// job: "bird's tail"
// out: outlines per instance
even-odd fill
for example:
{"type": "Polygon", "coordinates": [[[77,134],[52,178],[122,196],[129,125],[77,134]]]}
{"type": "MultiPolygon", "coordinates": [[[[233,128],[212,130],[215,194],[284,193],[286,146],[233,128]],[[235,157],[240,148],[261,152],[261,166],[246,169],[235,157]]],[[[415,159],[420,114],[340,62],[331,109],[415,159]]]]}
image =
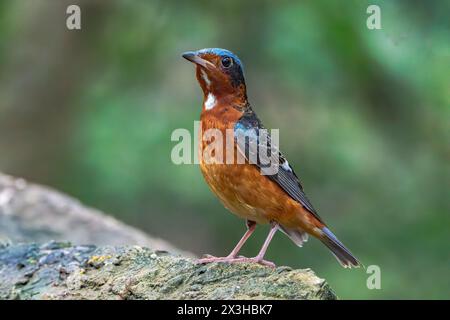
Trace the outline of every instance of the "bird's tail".
{"type": "Polygon", "coordinates": [[[320,230],[322,231],[322,235],[320,239],[331,251],[341,265],[345,268],[358,267],[362,265],[355,256],[346,248],[328,228],[324,227],[320,230]]]}

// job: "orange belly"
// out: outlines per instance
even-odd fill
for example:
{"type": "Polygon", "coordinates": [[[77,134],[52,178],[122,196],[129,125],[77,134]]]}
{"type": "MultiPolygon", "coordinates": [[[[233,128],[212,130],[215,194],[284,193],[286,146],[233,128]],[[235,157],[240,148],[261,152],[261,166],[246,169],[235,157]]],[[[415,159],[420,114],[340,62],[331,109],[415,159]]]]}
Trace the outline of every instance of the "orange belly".
{"type": "Polygon", "coordinates": [[[218,197],[225,207],[241,218],[251,220],[261,224],[268,223],[271,221],[275,221],[288,228],[305,230],[307,231],[315,229],[317,220],[297,202],[290,197],[274,182],[267,177],[261,175],[259,170],[256,166],[248,164],[207,164],[201,163],[200,167],[206,181],[212,190],[218,197]]]}

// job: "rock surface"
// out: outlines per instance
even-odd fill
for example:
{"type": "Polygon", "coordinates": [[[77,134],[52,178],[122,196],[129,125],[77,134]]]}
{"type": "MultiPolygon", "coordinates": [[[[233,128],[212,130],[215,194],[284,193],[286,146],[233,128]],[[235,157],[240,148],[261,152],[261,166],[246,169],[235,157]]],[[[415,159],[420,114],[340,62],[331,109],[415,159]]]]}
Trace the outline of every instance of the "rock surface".
{"type": "Polygon", "coordinates": [[[336,295],[325,281],[319,278],[310,270],[293,270],[287,267],[269,268],[254,264],[231,264],[217,263],[206,265],[199,265],[189,258],[192,254],[179,250],[163,240],[153,238],[97,210],[85,207],[78,201],[51,189],[26,182],[0,173],[0,299],[336,299],[336,295]]]}
{"type": "MultiPolygon", "coordinates": [[[[0,173],[0,242],[47,242],[51,240],[69,241],[75,244],[116,245],[139,245],[161,250],[166,250],[180,254],[182,251],[161,239],[151,237],[139,230],[129,226],[95,209],[89,208],[83,205],[77,200],[49,188],[29,183],[22,179],[9,176],[0,173]]],[[[191,253],[183,252],[184,255],[193,256],[191,253]]]]}
{"type": "Polygon", "coordinates": [[[0,299],[336,299],[336,295],[325,281],[319,278],[310,270],[293,270],[287,267],[279,267],[275,269],[254,264],[233,264],[215,263],[207,265],[198,265],[191,259],[173,255],[163,251],[155,251],[137,246],[74,246],[69,243],[50,242],[42,245],[33,243],[29,244],[3,245],[0,249],[0,299]]]}

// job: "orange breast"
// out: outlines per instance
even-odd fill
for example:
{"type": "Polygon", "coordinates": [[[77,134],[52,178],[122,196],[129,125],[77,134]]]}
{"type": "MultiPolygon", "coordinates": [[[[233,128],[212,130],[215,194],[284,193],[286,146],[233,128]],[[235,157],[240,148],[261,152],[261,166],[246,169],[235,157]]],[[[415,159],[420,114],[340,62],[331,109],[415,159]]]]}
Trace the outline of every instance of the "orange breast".
{"type": "MultiPolygon", "coordinates": [[[[317,220],[297,202],[284,192],[280,186],[265,176],[261,175],[258,167],[249,163],[239,164],[210,163],[220,159],[213,159],[207,164],[203,156],[209,142],[202,140],[199,144],[199,155],[201,171],[207,183],[226,208],[241,218],[255,221],[262,224],[272,221],[276,221],[288,228],[300,228],[307,231],[315,227],[317,220]]],[[[226,155],[226,129],[232,129],[236,121],[223,121],[223,117],[219,117],[211,112],[204,112],[201,119],[203,132],[210,128],[219,129],[222,133],[223,139],[222,160],[225,161],[226,155]]],[[[237,155],[237,150],[233,139],[233,153],[237,155]]],[[[211,158],[217,157],[217,153],[212,153],[211,158]]]]}

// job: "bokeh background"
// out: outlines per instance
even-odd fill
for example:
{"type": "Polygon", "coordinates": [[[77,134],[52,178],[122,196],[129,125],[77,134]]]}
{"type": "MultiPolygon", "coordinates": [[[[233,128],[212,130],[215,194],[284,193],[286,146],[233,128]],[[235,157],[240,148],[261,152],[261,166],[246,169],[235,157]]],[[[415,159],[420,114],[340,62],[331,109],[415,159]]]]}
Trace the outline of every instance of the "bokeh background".
{"type": "MultiPolygon", "coordinates": [[[[193,129],[193,121],[200,117],[201,93],[194,77],[194,67],[179,56],[183,51],[208,47],[225,47],[237,53],[244,62],[250,101],[268,128],[280,128],[281,147],[298,173],[313,204],[339,237],[367,265],[379,265],[382,273],[382,290],[367,290],[365,269],[347,270],[340,267],[324,246],[314,239],[300,250],[281,234],[275,237],[267,256],[279,264],[298,268],[310,267],[321,277],[326,278],[342,299],[374,298],[450,298],[450,236],[450,148],[450,67],[448,1],[220,1],[40,1],[0,1],[0,171],[52,186],[151,234],[168,240],[178,247],[197,253],[227,254],[245,230],[244,223],[226,211],[206,186],[196,165],[174,165],[170,159],[172,131],[177,128],[193,129]],[[69,4],[80,4],[82,12],[82,31],[67,31],[65,10],[69,4]],[[370,3],[381,5],[382,30],[368,30],[366,9],[370,3]]],[[[262,243],[269,228],[261,226],[242,252],[254,256],[262,243]]]]}

